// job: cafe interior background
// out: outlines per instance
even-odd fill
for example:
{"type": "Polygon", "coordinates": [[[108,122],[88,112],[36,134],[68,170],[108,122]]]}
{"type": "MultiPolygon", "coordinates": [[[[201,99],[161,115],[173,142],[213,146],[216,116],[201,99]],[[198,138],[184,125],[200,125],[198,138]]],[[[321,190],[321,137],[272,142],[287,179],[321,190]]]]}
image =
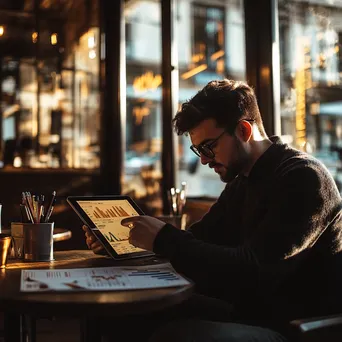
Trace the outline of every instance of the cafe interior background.
{"type": "Polygon", "coordinates": [[[190,142],[187,136],[177,137],[172,130],[171,120],[180,104],[191,97],[210,80],[228,78],[248,81],[255,89],[268,135],[281,135],[284,141],[317,157],[327,166],[341,190],[342,184],[342,94],[341,90],[342,68],[342,0],[125,0],[0,0],[0,165],[0,200],[2,204],[2,225],[7,227],[18,218],[21,192],[46,193],[57,191],[57,204],[52,218],[57,226],[72,230],[73,238],[60,244],[57,248],[72,249],[85,247],[80,221],[65,202],[68,195],[113,194],[129,194],[148,215],[169,214],[170,205],[167,193],[170,188],[187,181],[188,208],[215,200],[225,186],[211,169],[200,165],[199,159],[189,150],[190,142]]]}

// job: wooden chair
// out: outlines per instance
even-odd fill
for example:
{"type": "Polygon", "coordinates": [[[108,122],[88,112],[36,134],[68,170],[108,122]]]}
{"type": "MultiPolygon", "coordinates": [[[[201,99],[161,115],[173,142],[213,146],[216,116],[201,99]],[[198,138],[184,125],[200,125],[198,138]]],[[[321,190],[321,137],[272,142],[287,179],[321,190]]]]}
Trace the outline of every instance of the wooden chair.
{"type": "Polygon", "coordinates": [[[186,214],[186,228],[187,228],[192,224],[198,221],[207,213],[211,206],[215,203],[216,199],[217,198],[203,197],[193,197],[187,199],[184,209],[184,213],[186,214]]]}
{"type": "Polygon", "coordinates": [[[322,317],[316,317],[307,319],[299,320],[295,320],[290,322],[291,330],[293,333],[293,340],[297,342],[342,342],[342,314],[337,314],[339,315],[334,315],[322,317]]]}

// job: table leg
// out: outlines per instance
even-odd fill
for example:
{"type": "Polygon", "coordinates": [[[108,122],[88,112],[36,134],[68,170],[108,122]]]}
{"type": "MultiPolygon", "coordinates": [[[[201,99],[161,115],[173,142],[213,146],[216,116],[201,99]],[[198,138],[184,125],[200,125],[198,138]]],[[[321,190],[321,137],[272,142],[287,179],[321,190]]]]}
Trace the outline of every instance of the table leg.
{"type": "Polygon", "coordinates": [[[101,342],[102,340],[101,332],[99,328],[99,325],[96,319],[86,318],[81,318],[80,326],[81,332],[81,342],[101,342]]]}
{"type": "Polygon", "coordinates": [[[5,342],[26,342],[26,336],[24,326],[24,316],[19,314],[5,313],[4,316],[4,334],[5,342]]]}
{"type": "Polygon", "coordinates": [[[27,334],[28,342],[36,342],[36,318],[31,316],[25,316],[26,320],[25,325],[27,334]]]}

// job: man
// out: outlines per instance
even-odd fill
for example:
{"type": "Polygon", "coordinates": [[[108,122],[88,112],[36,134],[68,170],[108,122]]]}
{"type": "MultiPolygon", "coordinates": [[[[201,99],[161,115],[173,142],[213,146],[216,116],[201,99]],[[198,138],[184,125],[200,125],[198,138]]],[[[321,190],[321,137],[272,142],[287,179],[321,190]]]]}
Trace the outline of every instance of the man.
{"type": "MultiPolygon", "coordinates": [[[[268,138],[265,132],[254,92],[247,84],[230,80],[211,81],[189,101],[183,104],[173,121],[178,134],[189,133],[192,143],[191,150],[201,158],[201,163],[213,169],[227,185],[217,201],[205,216],[186,232],[148,216],[133,217],[122,220],[122,224],[133,227],[130,231],[130,242],[135,246],[151,250],[169,259],[176,270],[193,280],[199,293],[233,304],[232,314],[212,319],[185,319],[170,323],[155,334],[153,341],[285,341],[289,321],[295,319],[330,314],[340,310],[339,270],[337,266],[342,247],[341,198],[334,181],[325,167],[314,158],[283,143],[276,137],[268,138]]],[[[96,252],[100,250],[99,245],[86,233],[88,246],[96,252]]]]}

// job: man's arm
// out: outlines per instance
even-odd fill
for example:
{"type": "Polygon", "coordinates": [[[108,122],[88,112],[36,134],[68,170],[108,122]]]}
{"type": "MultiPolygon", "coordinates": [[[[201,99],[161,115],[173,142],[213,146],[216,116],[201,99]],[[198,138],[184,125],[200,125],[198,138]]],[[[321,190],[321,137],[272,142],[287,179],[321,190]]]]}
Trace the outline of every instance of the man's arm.
{"type": "Polygon", "coordinates": [[[299,265],[293,265],[302,262],[302,258],[292,258],[313,245],[339,211],[340,203],[340,198],[332,179],[324,173],[316,172],[315,168],[305,167],[297,167],[279,178],[277,184],[273,187],[268,210],[261,222],[255,222],[254,232],[244,244],[236,248],[224,247],[198,240],[191,232],[177,230],[167,224],[157,235],[154,245],[154,251],[169,258],[176,269],[195,281],[198,287],[202,290],[222,296],[231,291],[251,290],[258,285],[260,273],[271,265],[278,270],[282,278],[287,271],[287,267],[283,267],[287,260],[296,260],[288,270],[288,273],[299,265]]]}
{"type": "Polygon", "coordinates": [[[188,232],[191,232],[196,239],[201,240],[208,242],[215,243],[217,236],[217,231],[219,226],[219,222],[222,222],[226,206],[228,205],[226,191],[227,193],[227,186],[217,200],[204,215],[200,220],[194,223],[189,227],[188,232]]]}

